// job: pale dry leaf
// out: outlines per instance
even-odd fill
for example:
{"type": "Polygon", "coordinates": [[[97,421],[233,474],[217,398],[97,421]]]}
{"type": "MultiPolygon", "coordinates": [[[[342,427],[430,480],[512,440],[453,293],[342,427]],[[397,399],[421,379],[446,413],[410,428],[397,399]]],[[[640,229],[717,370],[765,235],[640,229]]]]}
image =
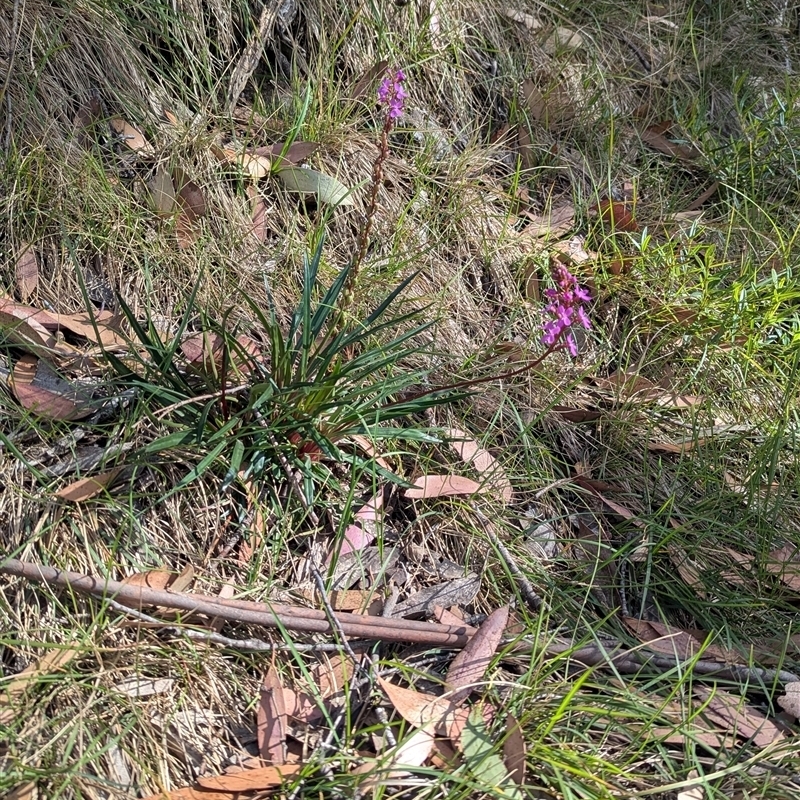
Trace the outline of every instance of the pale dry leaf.
{"type": "Polygon", "coordinates": [[[785,693],[777,698],[777,703],[783,710],[797,719],[800,719],[800,682],[792,682],[785,684],[784,689],[785,693]]]}
{"type": "Polygon", "coordinates": [[[272,167],[271,159],[265,156],[245,151],[237,156],[234,161],[252,178],[256,180],[266,177],[269,173],[272,167]]]}
{"type": "Polygon", "coordinates": [[[285,751],[288,719],[282,682],[276,668],[272,664],[265,675],[260,690],[260,698],[257,713],[257,739],[259,750],[259,754],[266,763],[277,766],[285,763],[286,759],[285,751]]]}
{"type": "Polygon", "coordinates": [[[537,215],[525,212],[524,216],[530,221],[520,232],[520,236],[535,238],[559,238],[570,231],[574,227],[575,211],[574,206],[566,205],[551,209],[548,213],[537,215]]]}
{"type": "Polygon", "coordinates": [[[305,194],[315,194],[319,202],[344,206],[355,205],[351,189],[332,176],[326,175],[315,170],[292,166],[279,167],[276,174],[289,191],[305,194]]]}
{"type": "Polygon", "coordinates": [[[15,277],[18,293],[22,300],[27,300],[37,289],[39,276],[37,256],[32,246],[27,243],[23,243],[20,247],[15,266],[15,277]]]}
{"type": "Polygon", "coordinates": [[[155,156],[155,150],[140,131],[132,125],[121,118],[113,118],[108,122],[114,132],[127,147],[143,156],[150,157],[155,156]]]}
{"type": "Polygon", "coordinates": [[[517,784],[511,780],[505,763],[497,752],[489,732],[482,708],[480,704],[470,709],[463,731],[459,737],[465,763],[479,781],[486,786],[501,789],[503,797],[513,800],[522,800],[523,796],[517,784]]]}
{"type": "Polygon", "coordinates": [[[505,503],[511,502],[513,495],[513,490],[503,467],[489,451],[479,446],[477,442],[465,432],[457,429],[445,429],[444,436],[448,438],[448,443],[464,462],[474,467],[484,478],[487,489],[497,493],[505,503]]]}
{"type": "Polygon", "coordinates": [[[405,489],[405,497],[412,499],[425,499],[449,496],[467,496],[482,492],[485,487],[471,479],[456,475],[424,475],[414,481],[414,488],[405,489]]]}
{"type": "Polygon", "coordinates": [[[451,701],[456,705],[460,705],[483,679],[486,671],[502,639],[508,620],[509,610],[508,606],[503,606],[490,614],[465,646],[456,656],[451,664],[446,677],[446,684],[450,693],[451,701]]]}
{"type": "Polygon", "coordinates": [[[55,497],[66,502],[79,503],[96,496],[109,487],[120,473],[122,469],[122,465],[96,476],[80,479],[59,490],[55,493],[55,497]]]}
{"type": "Polygon", "coordinates": [[[117,682],[112,688],[116,691],[121,693],[129,697],[147,697],[166,693],[171,690],[175,683],[175,679],[171,678],[148,678],[138,675],[117,682]]]}
{"type": "Polygon", "coordinates": [[[502,9],[501,13],[510,20],[524,25],[529,31],[536,31],[544,28],[544,23],[532,15],[518,10],[509,7],[502,9]]]}
{"type": "MultiPolygon", "coordinates": [[[[705,797],[705,791],[703,785],[698,784],[694,786],[690,786],[677,793],[676,800],[703,800],[705,797]]],[[[689,780],[693,780],[699,778],[698,771],[693,769],[688,773],[687,778],[689,780]]]]}
{"type": "Polygon", "coordinates": [[[175,191],[171,174],[163,164],[159,164],[156,169],[155,173],[149,184],[150,192],[153,208],[158,215],[162,217],[168,217],[172,215],[176,204],[175,191]]]}
{"type": "Polygon", "coordinates": [[[13,787],[5,794],[5,800],[36,800],[39,796],[37,784],[34,782],[27,782],[13,787]]]}
{"type": "Polygon", "coordinates": [[[583,46],[583,39],[577,31],[561,26],[557,26],[543,44],[544,51],[549,55],[555,55],[560,52],[566,50],[576,50],[583,46]]]}
{"type": "Polygon", "coordinates": [[[126,585],[143,587],[162,591],[167,589],[172,583],[176,577],[176,573],[163,570],[151,570],[143,572],[137,572],[123,578],[121,582],[126,585]]]}

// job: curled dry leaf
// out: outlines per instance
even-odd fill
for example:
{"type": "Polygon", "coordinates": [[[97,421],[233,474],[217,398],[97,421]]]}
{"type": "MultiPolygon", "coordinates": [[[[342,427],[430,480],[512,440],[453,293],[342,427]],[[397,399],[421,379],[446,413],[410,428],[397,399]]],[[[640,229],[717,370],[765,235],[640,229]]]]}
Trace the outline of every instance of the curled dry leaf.
{"type": "Polygon", "coordinates": [[[644,142],[654,149],[663,154],[680,159],[684,161],[693,161],[700,157],[701,153],[694,147],[675,143],[669,140],[665,135],[673,125],[672,121],[667,121],[649,127],[640,133],[641,137],[644,142]]]}
{"type": "Polygon", "coordinates": [[[150,157],[155,155],[154,149],[141,132],[132,125],[121,118],[112,118],[109,123],[113,131],[127,147],[143,156],[150,157]]]}
{"type": "Polygon", "coordinates": [[[20,404],[27,410],[44,418],[62,420],[73,420],[88,416],[95,410],[89,404],[90,398],[77,387],[64,380],[54,372],[47,362],[41,361],[34,356],[26,355],[19,359],[14,368],[11,378],[11,386],[20,404]]]}
{"type": "Polygon", "coordinates": [[[522,24],[530,31],[536,31],[541,29],[545,26],[542,21],[530,14],[508,7],[501,10],[501,14],[510,20],[522,24]]]}
{"type": "Polygon", "coordinates": [[[561,26],[557,26],[543,44],[544,51],[549,55],[555,55],[559,52],[565,50],[573,50],[578,49],[583,46],[583,40],[581,36],[577,31],[561,26]]]}
{"type": "Polygon", "coordinates": [[[20,248],[16,261],[15,270],[15,277],[18,293],[22,300],[26,300],[35,292],[38,285],[38,261],[33,247],[29,244],[23,243],[20,248]]]}
{"type": "Polygon", "coordinates": [[[398,686],[378,676],[378,682],[394,708],[406,722],[415,727],[433,729],[438,726],[455,707],[451,699],[428,694],[398,686]]]}
{"type": "Polygon", "coordinates": [[[173,171],[172,179],[175,191],[175,198],[182,211],[190,222],[194,222],[207,214],[207,206],[204,193],[200,187],[188,177],[183,169],[176,167],[173,171]]]}
{"type": "Polygon", "coordinates": [[[121,466],[99,475],[92,477],[81,479],[72,483],[58,491],[55,495],[58,499],[75,503],[81,502],[91,498],[99,494],[105,489],[109,487],[122,470],[121,466]]]}
{"type": "Polygon", "coordinates": [[[39,320],[40,316],[36,309],[18,304],[7,298],[0,298],[0,331],[10,342],[33,352],[44,354],[55,347],[55,340],[39,320]]]}
{"type": "Polygon", "coordinates": [[[591,206],[588,210],[590,214],[597,214],[605,227],[609,228],[610,232],[637,232],[640,228],[634,217],[634,210],[632,205],[625,202],[615,201],[606,198],[599,203],[591,206]]]}
{"type": "Polygon", "coordinates": [[[386,60],[381,60],[372,65],[369,69],[358,78],[350,91],[342,98],[346,101],[353,102],[363,99],[372,89],[385,74],[390,62],[386,60]]]}
{"type": "Polygon", "coordinates": [[[476,684],[483,680],[486,671],[502,639],[508,619],[509,609],[506,605],[491,613],[482,624],[466,645],[456,656],[451,664],[446,677],[446,684],[452,692],[451,699],[455,705],[460,705],[474,689],[476,684]]]}

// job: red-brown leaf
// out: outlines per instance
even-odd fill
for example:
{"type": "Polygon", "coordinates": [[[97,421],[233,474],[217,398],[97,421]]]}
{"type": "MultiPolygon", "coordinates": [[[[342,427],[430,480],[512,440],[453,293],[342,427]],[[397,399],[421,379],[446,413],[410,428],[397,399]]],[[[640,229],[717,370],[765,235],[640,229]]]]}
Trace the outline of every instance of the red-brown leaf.
{"type": "Polygon", "coordinates": [[[597,213],[604,224],[613,232],[638,232],[639,226],[634,218],[632,207],[627,203],[605,199],[589,208],[590,213],[597,213]]]}
{"type": "Polygon", "coordinates": [[[450,698],[454,705],[460,705],[474,689],[476,684],[483,680],[486,671],[501,641],[508,620],[509,608],[504,606],[491,613],[482,624],[463,649],[455,657],[446,675],[446,684],[452,691],[450,698]]]}
{"type": "Polygon", "coordinates": [[[220,775],[212,777],[201,778],[197,781],[200,787],[220,791],[232,792],[261,791],[273,788],[282,784],[285,777],[289,777],[300,771],[302,765],[296,764],[286,764],[278,766],[267,766],[229,775],[220,775]]]}

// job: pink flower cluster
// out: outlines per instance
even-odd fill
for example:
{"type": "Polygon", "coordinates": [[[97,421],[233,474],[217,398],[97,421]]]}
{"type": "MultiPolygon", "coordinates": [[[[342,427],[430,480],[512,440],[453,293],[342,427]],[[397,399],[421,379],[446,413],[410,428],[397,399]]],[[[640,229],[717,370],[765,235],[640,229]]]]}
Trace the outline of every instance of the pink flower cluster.
{"type": "Polygon", "coordinates": [[[391,120],[397,120],[403,112],[404,104],[407,94],[402,85],[406,78],[405,74],[400,68],[395,71],[391,71],[383,80],[378,90],[378,99],[380,104],[387,107],[387,117],[391,120]]]}
{"type": "Polygon", "coordinates": [[[567,349],[573,357],[577,355],[577,346],[573,333],[569,330],[577,320],[585,329],[591,328],[591,323],[582,305],[591,303],[591,295],[584,289],[579,286],[577,280],[564,265],[558,265],[554,271],[553,276],[556,286],[546,290],[544,294],[549,301],[545,311],[554,318],[544,324],[544,334],[541,341],[546,345],[553,346],[563,334],[567,349]]]}

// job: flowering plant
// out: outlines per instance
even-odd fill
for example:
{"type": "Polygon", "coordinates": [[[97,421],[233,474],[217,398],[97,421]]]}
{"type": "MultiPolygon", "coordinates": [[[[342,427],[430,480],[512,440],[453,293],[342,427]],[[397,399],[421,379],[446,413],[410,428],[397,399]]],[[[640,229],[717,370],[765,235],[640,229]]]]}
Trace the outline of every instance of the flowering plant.
{"type": "Polygon", "coordinates": [[[576,278],[565,266],[559,264],[554,271],[555,288],[545,290],[545,296],[549,301],[546,310],[553,318],[544,324],[543,344],[553,347],[559,339],[563,338],[570,353],[573,357],[577,355],[577,343],[570,329],[577,321],[586,329],[590,329],[591,323],[583,306],[591,301],[591,295],[584,288],[580,287],[576,278]]]}

